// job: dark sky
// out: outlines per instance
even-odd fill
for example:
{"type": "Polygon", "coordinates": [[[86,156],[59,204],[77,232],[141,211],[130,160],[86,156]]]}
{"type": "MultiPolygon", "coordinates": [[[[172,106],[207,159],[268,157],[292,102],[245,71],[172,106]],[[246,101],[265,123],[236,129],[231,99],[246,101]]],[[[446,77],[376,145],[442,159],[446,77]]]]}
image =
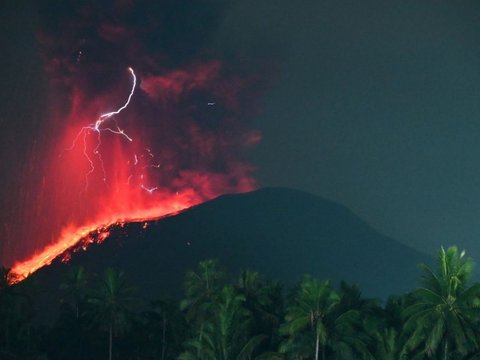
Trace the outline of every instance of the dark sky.
{"type": "MultiPolygon", "coordinates": [[[[418,249],[433,252],[441,245],[457,244],[465,248],[473,257],[480,258],[480,89],[480,6],[473,1],[413,1],[357,0],[345,1],[237,0],[215,15],[215,30],[207,35],[204,46],[224,60],[242,65],[253,73],[268,71],[269,87],[259,100],[261,113],[252,118],[253,125],[263,133],[263,140],[247,154],[257,169],[256,174],[262,186],[285,186],[305,190],[342,203],[380,231],[418,249]]],[[[23,157],[17,151],[32,148],[33,131],[40,126],[46,78],[33,34],[41,19],[29,4],[15,7],[3,5],[1,17],[3,51],[0,56],[2,82],[0,124],[2,128],[1,186],[15,187],[16,170],[15,162],[23,157]]],[[[181,57],[185,48],[173,46],[181,57]]],[[[3,208],[11,205],[4,201],[3,208]]]]}
{"type": "Polygon", "coordinates": [[[266,97],[264,111],[256,122],[265,136],[252,156],[258,167],[258,175],[264,185],[279,185],[303,189],[343,203],[379,230],[417,248],[432,252],[440,246],[455,243],[466,248],[475,257],[480,252],[480,6],[473,1],[454,2],[450,1],[288,1],[242,1],[229,13],[219,34],[219,42],[231,51],[242,49],[248,54],[275,54],[281,64],[280,77],[266,97]]]}

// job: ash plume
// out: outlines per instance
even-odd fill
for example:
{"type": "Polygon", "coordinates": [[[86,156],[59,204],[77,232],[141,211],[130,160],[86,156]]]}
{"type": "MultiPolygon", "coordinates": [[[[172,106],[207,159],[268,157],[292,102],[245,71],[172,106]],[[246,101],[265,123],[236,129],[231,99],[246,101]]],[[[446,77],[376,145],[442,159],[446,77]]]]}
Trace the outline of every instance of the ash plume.
{"type": "Polygon", "coordinates": [[[5,265],[23,259],[73,233],[81,233],[96,225],[104,226],[111,222],[159,216],[170,211],[190,206],[224,193],[252,190],[256,185],[253,168],[244,158],[245,151],[261,140],[261,133],[251,128],[251,120],[258,112],[259,99],[266,82],[265,76],[256,71],[241,70],[223,60],[209,45],[226,8],[226,2],[213,0],[191,1],[49,1],[39,2],[41,25],[37,35],[48,81],[48,101],[49,115],[42,125],[41,133],[49,135],[41,137],[28,165],[28,177],[20,182],[24,199],[13,212],[13,220],[8,223],[9,235],[12,239],[1,260],[5,265]],[[128,67],[134,68],[139,83],[128,107],[113,119],[115,128],[130,135],[132,143],[110,133],[88,133],[77,141],[79,130],[91,123],[103,113],[112,111],[122,104],[130,86],[128,67]]]}

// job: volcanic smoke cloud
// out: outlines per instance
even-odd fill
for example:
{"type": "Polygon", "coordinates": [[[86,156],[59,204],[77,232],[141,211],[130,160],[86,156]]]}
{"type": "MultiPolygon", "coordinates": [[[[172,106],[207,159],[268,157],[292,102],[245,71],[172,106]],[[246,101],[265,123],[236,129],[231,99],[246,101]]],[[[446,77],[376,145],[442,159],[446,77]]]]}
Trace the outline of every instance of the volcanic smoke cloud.
{"type": "Polygon", "coordinates": [[[252,166],[242,160],[242,151],[260,141],[260,133],[249,129],[248,119],[254,116],[261,82],[257,73],[242,74],[214,56],[206,45],[224,8],[216,1],[173,1],[141,2],[131,1],[93,2],[79,7],[78,2],[61,1],[56,3],[44,2],[44,25],[38,36],[50,82],[50,117],[45,122],[40,143],[27,166],[28,174],[20,185],[25,190],[18,214],[19,221],[11,226],[10,250],[3,254],[2,263],[10,265],[42,251],[45,246],[56,246],[52,251],[58,253],[73,237],[78,238],[97,228],[106,234],[109,224],[123,221],[155,218],[201,202],[224,193],[252,190],[255,186],[252,166]],[[108,127],[128,134],[132,141],[121,135],[108,131],[80,130],[96,121],[101,114],[116,110],[125,103],[132,85],[129,67],[134,69],[138,82],[130,104],[120,113],[109,119],[108,127]]]}

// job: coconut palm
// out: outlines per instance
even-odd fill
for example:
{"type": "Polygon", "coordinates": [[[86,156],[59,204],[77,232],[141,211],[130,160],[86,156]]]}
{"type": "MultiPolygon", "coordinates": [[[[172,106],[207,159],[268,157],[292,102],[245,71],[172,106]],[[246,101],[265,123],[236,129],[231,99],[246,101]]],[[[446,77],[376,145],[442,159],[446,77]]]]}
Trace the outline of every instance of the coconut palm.
{"type": "Polygon", "coordinates": [[[164,360],[166,352],[167,346],[166,339],[167,331],[169,327],[169,318],[168,314],[172,312],[172,310],[168,303],[163,301],[157,301],[152,304],[153,311],[151,312],[152,316],[158,319],[161,326],[161,360],[164,360]]]}
{"type": "Polygon", "coordinates": [[[32,293],[33,285],[28,279],[19,284],[12,284],[16,279],[15,275],[8,268],[0,267],[0,358],[8,358],[14,354],[18,356],[23,353],[26,357],[31,356],[34,349],[32,325],[32,321],[35,314],[32,293]]]}
{"type": "Polygon", "coordinates": [[[278,337],[277,333],[283,316],[283,304],[282,287],[280,283],[275,281],[270,281],[264,280],[262,276],[257,272],[247,270],[241,272],[237,286],[238,291],[245,297],[245,306],[252,314],[254,322],[254,327],[258,333],[262,333],[269,336],[271,347],[277,347],[278,337]]]}
{"type": "Polygon", "coordinates": [[[413,303],[412,295],[407,294],[402,296],[393,296],[388,298],[384,308],[379,312],[369,313],[363,320],[363,331],[369,338],[369,351],[376,360],[392,360],[405,359],[404,346],[405,337],[407,334],[402,331],[404,324],[402,314],[405,308],[413,303]]]}
{"type": "Polygon", "coordinates": [[[325,346],[326,350],[327,358],[344,360],[349,359],[371,359],[373,356],[368,349],[369,336],[364,332],[363,323],[365,318],[376,316],[380,311],[377,300],[364,298],[358,286],[356,285],[349,285],[342,281],[338,292],[340,299],[330,313],[326,314],[325,319],[325,325],[330,335],[325,346]]]}
{"type": "Polygon", "coordinates": [[[329,281],[322,282],[309,276],[305,276],[296,290],[292,305],[287,308],[286,321],[282,328],[282,332],[288,336],[287,341],[280,347],[280,352],[287,353],[293,352],[297,354],[294,358],[303,359],[309,357],[313,352],[315,360],[319,359],[320,350],[322,353],[322,359],[325,359],[325,349],[330,335],[326,326],[326,316],[332,312],[340,300],[339,296],[331,286],[329,281]],[[299,348],[298,346],[299,342],[303,345],[299,348]],[[306,347],[302,344],[308,344],[310,346],[306,347]],[[297,352],[301,349],[301,355],[297,352]]]}
{"type": "MultiPolygon", "coordinates": [[[[155,358],[161,360],[170,359],[177,355],[180,351],[182,344],[185,339],[185,320],[178,307],[178,303],[172,301],[156,300],[150,303],[149,311],[145,312],[141,318],[141,325],[139,331],[135,331],[135,336],[140,336],[143,344],[142,348],[149,349],[153,354],[157,354],[155,358]]],[[[145,358],[144,356],[138,358],[145,358]]]]}
{"type": "Polygon", "coordinates": [[[222,287],[222,283],[225,275],[217,269],[217,260],[210,259],[200,262],[197,271],[189,271],[186,273],[184,286],[185,288],[185,297],[180,303],[181,310],[185,312],[185,316],[192,326],[192,328],[197,335],[199,343],[202,343],[203,339],[204,328],[207,321],[213,314],[213,306],[218,299],[219,294],[222,287]]]}
{"type": "Polygon", "coordinates": [[[179,360],[188,360],[192,359],[203,360],[246,360],[251,359],[255,350],[267,336],[261,335],[251,336],[250,332],[252,323],[251,314],[244,306],[245,298],[237,292],[235,288],[231,286],[225,286],[219,294],[217,302],[212,305],[212,316],[204,324],[202,338],[196,337],[186,344],[187,351],[181,354],[179,360]]]}
{"type": "Polygon", "coordinates": [[[80,316],[81,311],[81,306],[84,302],[86,298],[87,292],[88,278],[87,274],[85,270],[82,266],[73,266],[67,274],[64,280],[60,285],[60,289],[63,291],[64,295],[62,298],[62,302],[71,306],[74,312],[76,320],[78,320],[80,316]]]}
{"type": "Polygon", "coordinates": [[[189,321],[202,322],[207,316],[212,303],[213,304],[218,296],[222,286],[222,281],[225,275],[217,269],[217,260],[207,260],[199,263],[198,267],[198,271],[187,271],[185,278],[185,299],[181,301],[180,306],[182,310],[186,312],[186,316],[189,321]]]}
{"type": "Polygon", "coordinates": [[[133,304],[136,299],[134,295],[135,291],[128,283],[123,272],[108,267],[101,278],[97,289],[95,289],[89,299],[89,303],[92,305],[93,315],[100,326],[107,329],[109,340],[109,360],[112,360],[113,346],[113,337],[124,330],[128,322],[129,311],[129,307],[133,304]]]}
{"type": "Polygon", "coordinates": [[[412,351],[419,350],[431,358],[440,356],[445,360],[457,355],[463,356],[470,352],[479,348],[474,321],[480,315],[479,311],[480,284],[469,286],[469,281],[472,275],[473,267],[473,261],[465,256],[465,251],[459,252],[456,247],[451,247],[446,250],[442,247],[439,253],[436,271],[425,265],[421,265],[424,273],[420,288],[416,289],[414,293],[416,301],[405,309],[404,314],[406,319],[405,330],[410,335],[406,343],[406,351],[412,351]]]}

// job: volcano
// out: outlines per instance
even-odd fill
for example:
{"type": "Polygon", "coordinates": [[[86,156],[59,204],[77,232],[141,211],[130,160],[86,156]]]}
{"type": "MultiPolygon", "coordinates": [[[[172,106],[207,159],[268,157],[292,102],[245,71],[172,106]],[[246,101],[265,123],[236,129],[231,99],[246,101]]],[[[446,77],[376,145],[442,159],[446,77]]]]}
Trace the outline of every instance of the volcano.
{"type": "Polygon", "coordinates": [[[420,274],[417,268],[418,263],[431,263],[431,258],[390,238],[380,234],[344,206],[311,194],[295,190],[280,188],[265,188],[253,192],[231,195],[225,195],[193,207],[180,213],[150,222],[136,222],[110,228],[108,237],[102,242],[90,244],[86,251],[71,249],[32,275],[49,297],[48,304],[52,302],[64,275],[70,267],[81,265],[91,272],[100,273],[109,265],[123,270],[145,298],[149,299],[181,296],[185,271],[196,268],[198,261],[211,258],[219,258],[220,266],[234,274],[246,268],[258,271],[270,278],[281,280],[291,287],[305,272],[321,279],[331,279],[335,284],[342,280],[359,285],[366,296],[383,298],[410,290],[415,286],[420,274]]]}

